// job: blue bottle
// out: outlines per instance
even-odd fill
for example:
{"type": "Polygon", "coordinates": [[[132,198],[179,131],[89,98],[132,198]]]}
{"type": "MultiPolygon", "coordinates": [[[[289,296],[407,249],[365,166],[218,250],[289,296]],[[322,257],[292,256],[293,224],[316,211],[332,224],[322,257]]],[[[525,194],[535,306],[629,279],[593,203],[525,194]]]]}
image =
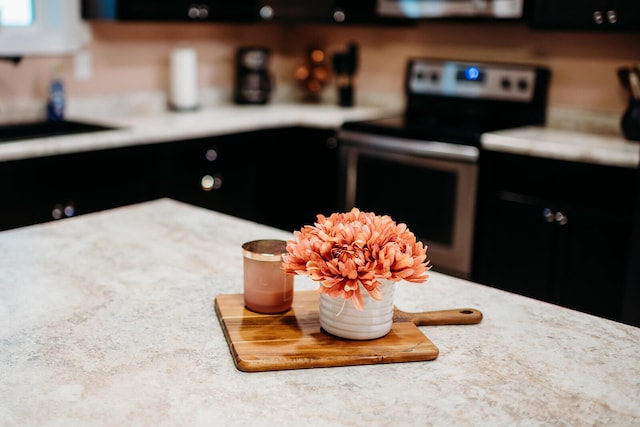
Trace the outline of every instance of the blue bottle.
{"type": "Polygon", "coordinates": [[[60,121],[64,119],[65,99],[64,86],[61,80],[56,78],[51,82],[49,90],[49,97],[47,105],[47,116],[49,121],[60,121]]]}

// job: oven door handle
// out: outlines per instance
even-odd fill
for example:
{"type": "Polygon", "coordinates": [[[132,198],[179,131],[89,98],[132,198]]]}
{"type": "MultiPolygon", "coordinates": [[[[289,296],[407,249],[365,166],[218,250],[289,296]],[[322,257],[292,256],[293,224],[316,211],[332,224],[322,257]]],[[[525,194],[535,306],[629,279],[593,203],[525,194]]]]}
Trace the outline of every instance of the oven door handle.
{"type": "Polygon", "coordinates": [[[434,157],[468,162],[471,163],[477,163],[480,151],[478,147],[467,145],[417,139],[394,137],[371,133],[340,129],[337,135],[339,141],[343,144],[356,147],[373,148],[391,152],[428,157],[434,157]]]}

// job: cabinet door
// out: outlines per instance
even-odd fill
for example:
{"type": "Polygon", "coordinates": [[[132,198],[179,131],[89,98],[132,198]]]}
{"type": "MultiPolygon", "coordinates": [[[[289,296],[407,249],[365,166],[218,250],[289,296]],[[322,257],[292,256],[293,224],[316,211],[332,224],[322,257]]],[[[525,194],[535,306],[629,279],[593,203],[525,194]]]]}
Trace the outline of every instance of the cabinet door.
{"type": "Polygon", "coordinates": [[[611,8],[617,13],[617,23],[620,28],[640,31],[640,3],[636,0],[611,0],[610,3],[611,8]]]}
{"type": "Polygon", "coordinates": [[[298,23],[341,24],[379,24],[402,25],[415,24],[415,20],[395,18],[381,18],[376,11],[376,0],[360,0],[356,1],[342,0],[258,0],[258,14],[262,20],[271,22],[298,23]]]}
{"type": "Polygon", "coordinates": [[[164,144],[159,149],[157,160],[157,190],[160,195],[243,218],[252,219],[255,214],[256,197],[255,192],[256,172],[256,163],[263,159],[253,146],[255,139],[250,133],[181,141],[164,144]]]}
{"type": "Polygon", "coordinates": [[[95,20],[163,21],[253,21],[257,20],[257,0],[225,0],[221,1],[205,0],[192,1],[188,0],[82,0],[82,15],[84,19],[95,20]]]}
{"type": "Polygon", "coordinates": [[[634,169],[611,167],[490,152],[485,152],[481,156],[478,210],[472,279],[478,282],[520,293],[607,318],[618,319],[621,312],[624,277],[631,244],[630,232],[634,210],[634,197],[637,187],[634,169]]]}
{"type": "Polygon", "coordinates": [[[640,30],[640,4],[635,0],[533,0],[526,4],[526,18],[530,25],[535,28],[557,29],[596,30],[640,30]]]}
{"type": "Polygon", "coordinates": [[[338,153],[335,131],[297,127],[260,132],[259,139],[261,143],[262,160],[257,166],[258,175],[256,197],[257,203],[256,220],[269,225],[292,231],[314,222],[318,213],[331,214],[337,210],[338,202],[338,153]]]}
{"type": "Polygon", "coordinates": [[[0,228],[6,229],[64,218],[144,201],[155,197],[152,185],[151,167],[152,147],[131,147],[126,148],[46,157],[0,163],[0,175],[2,194],[0,204],[1,211],[0,228]]]}
{"type": "Polygon", "coordinates": [[[475,280],[485,284],[512,292],[547,301],[553,301],[553,279],[556,274],[557,257],[561,255],[556,246],[557,230],[551,218],[553,202],[510,192],[498,191],[482,195],[491,199],[486,204],[486,220],[478,224],[480,231],[485,237],[476,249],[476,261],[480,267],[476,269],[475,280]]]}
{"type": "MultiPolygon", "coordinates": [[[[559,250],[562,254],[564,276],[557,282],[555,300],[558,304],[607,318],[618,320],[621,311],[627,262],[631,247],[632,218],[633,210],[631,198],[617,202],[608,196],[594,195],[592,202],[581,201],[575,204],[571,210],[566,213],[566,225],[561,227],[559,250]]],[[[603,188],[608,188],[607,181],[603,178],[603,188]]],[[[616,185],[625,185],[624,180],[616,185]]]]}

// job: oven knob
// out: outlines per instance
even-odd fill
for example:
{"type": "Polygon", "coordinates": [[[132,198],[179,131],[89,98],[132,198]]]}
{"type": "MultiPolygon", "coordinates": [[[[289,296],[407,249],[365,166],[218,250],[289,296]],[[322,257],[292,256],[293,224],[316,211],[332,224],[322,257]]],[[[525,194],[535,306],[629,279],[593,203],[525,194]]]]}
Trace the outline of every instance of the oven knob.
{"type": "Polygon", "coordinates": [[[528,81],[523,79],[518,81],[518,89],[522,91],[524,91],[528,89],[529,85],[528,81]]]}
{"type": "Polygon", "coordinates": [[[511,80],[510,80],[507,78],[503,78],[501,81],[501,86],[504,90],[508,90],[511,89],[511,80]]]}
{"type": "Polygon", "coordinates": [[[430,76],[430,79],[432,83],[437,83],[439,80],[439,74],[437,72],[433,72],[430,76]]]}

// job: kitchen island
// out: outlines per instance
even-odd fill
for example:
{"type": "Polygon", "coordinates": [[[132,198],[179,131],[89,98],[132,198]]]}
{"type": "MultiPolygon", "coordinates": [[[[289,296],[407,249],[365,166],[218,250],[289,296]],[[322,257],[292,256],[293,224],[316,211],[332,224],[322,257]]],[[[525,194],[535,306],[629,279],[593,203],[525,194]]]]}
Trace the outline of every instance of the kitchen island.
{"type": "MultiPolygon", "coordinates": [[[[396,306],[403,311],[423,311],[472,306],[485,314],[478,325],[426,326],[419,329],[440,349],[437,359],[430,361],[243,373],[235,367],[212,303],[217,295],[242,292],[242,242],[259,238],[290,238],[291,233],[167,199],[159,199],[144,203],[2,232],[0,240],[0,425],[81,426],[163,425],[172,426],[225,425],[450,426],[583,425],[640,426],[640,329],[433,272],[425,284],[399,283],[395,297],[396,306]]],[[[316,289],[316,284],[303,277],[295,277],[296,290],[316,289]]]]}

